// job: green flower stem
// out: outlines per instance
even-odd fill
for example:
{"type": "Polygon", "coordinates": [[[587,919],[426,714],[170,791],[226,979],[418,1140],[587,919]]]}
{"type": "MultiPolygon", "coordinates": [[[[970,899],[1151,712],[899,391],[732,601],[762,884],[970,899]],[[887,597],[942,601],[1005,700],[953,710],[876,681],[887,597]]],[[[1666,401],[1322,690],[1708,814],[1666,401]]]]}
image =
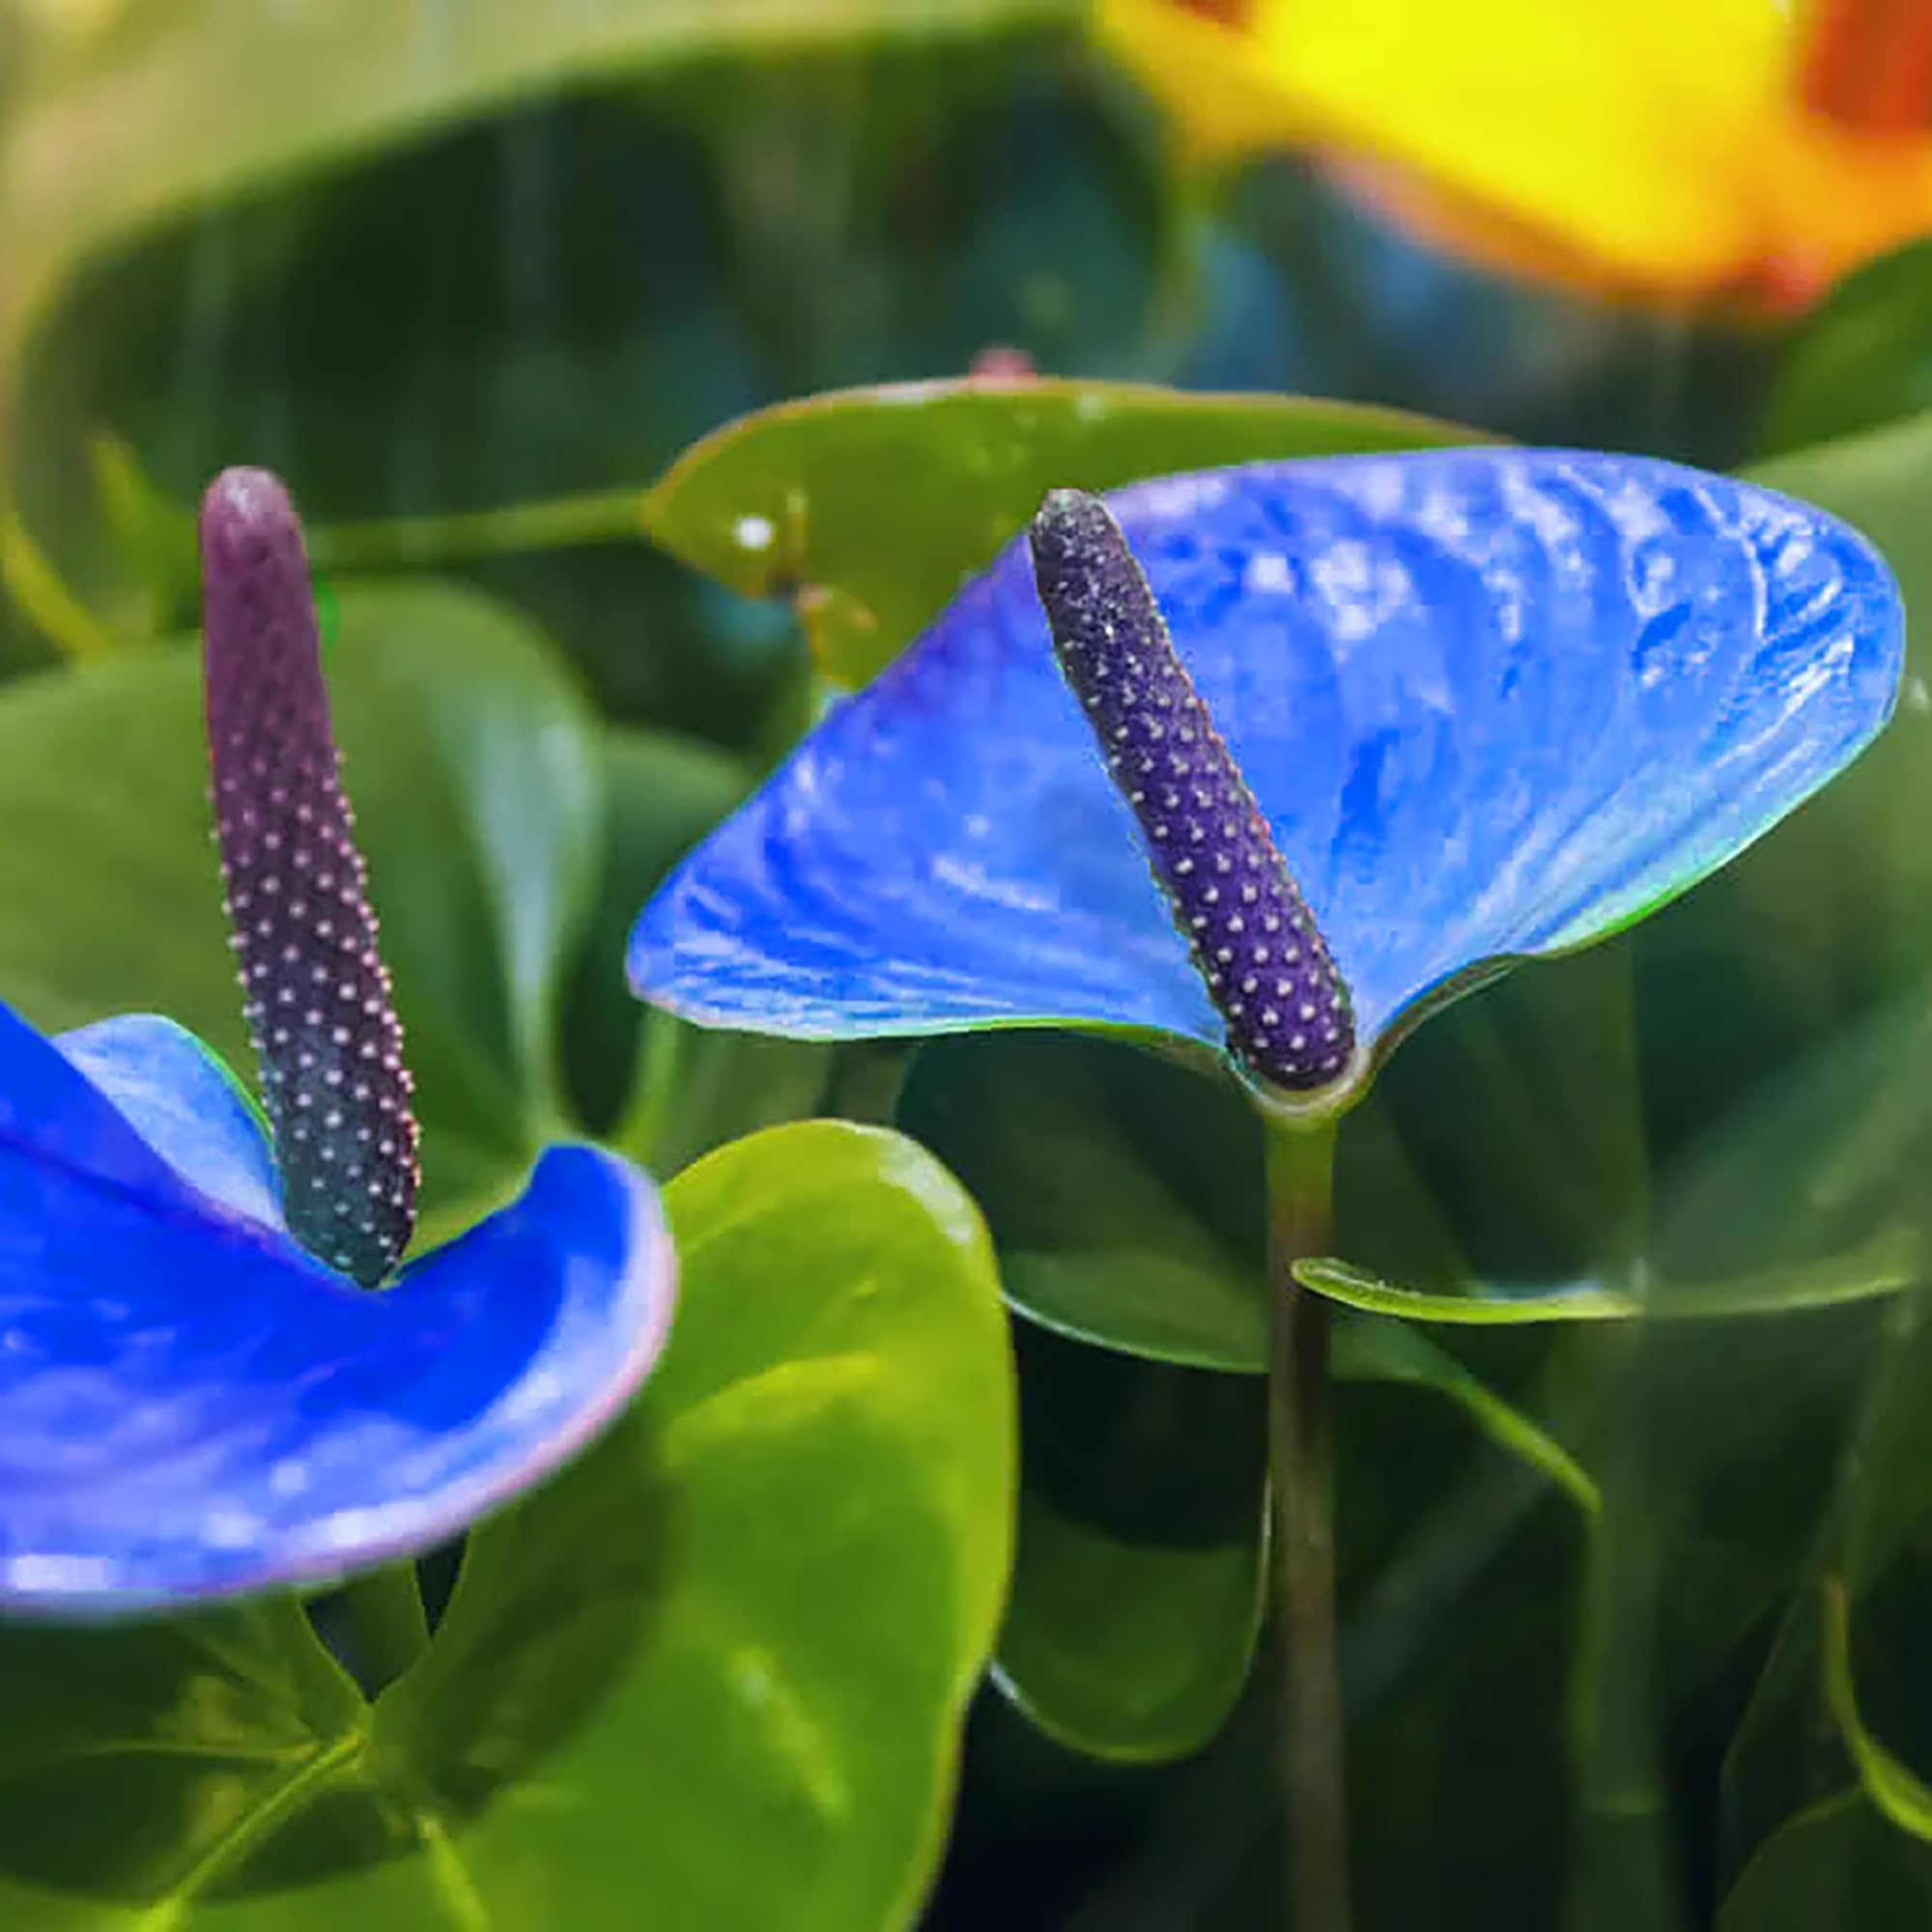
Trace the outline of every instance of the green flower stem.
{"type": "Polygon", "coordinates": [[[640,1065],[630,1100],[609,1143],[649,1172],[654,1170],[674,1113],[685,1069],[689,1024],[662,1009],[649,1007],[644,1009],[638,1045],[640,1065]]]}
{"type": "Polygon", "coordinates": [[[643,540],[642,493],[635,490],[579,495],[496,508],[321,526],[309,535],[310,561],[316,569],[340,572],[378,568],[415,567],[501,554],[563,549],[629,539],[643,540]]]}
{"type": "Polygon", "coordinates": [[[1270,1489],[1285,1686],[1283,1762],[1292,1921],[1297,1932],[1349,1932],[1350,1911],[1343,1719],[1339,1668],[1331,1458],[1327,1400],[1329,1322],[1328,1303],[1294,1281],[1293,1263],[1325,1254],[1329,1244],[1336,1122],[1265,1122],[1268,1216],[1270,1489]]]}
{"type": "Polygon", "coordinates": [[[344,1587],[343,1604],[352,1632],[358,1673],[367,1693],[374,1697],[402,1675],[429,1647],[429,1630],[414,1565],[407,1560],[357,1576],[344,1587]]]}

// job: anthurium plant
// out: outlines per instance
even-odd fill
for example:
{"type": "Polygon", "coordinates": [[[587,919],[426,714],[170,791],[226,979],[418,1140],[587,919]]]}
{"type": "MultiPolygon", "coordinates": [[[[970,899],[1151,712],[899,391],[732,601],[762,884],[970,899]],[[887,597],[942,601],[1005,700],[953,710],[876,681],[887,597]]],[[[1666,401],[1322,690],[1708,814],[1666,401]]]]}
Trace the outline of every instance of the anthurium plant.
{"type": "Polygon", "coordinates": [[[1376,1932],[1417,1925],[1610,1932],[1854,1932],[1932,1922],[1928,1268],[1932,1270],[1932,676],[1918,638],[1932,469],[1924,10],[1877,4],[1435,9],[1208,0],[666,0],[654,6],[0,5],[0,1928],[43,1932],[338,1927],[698,1932],[1376,1932]]]}

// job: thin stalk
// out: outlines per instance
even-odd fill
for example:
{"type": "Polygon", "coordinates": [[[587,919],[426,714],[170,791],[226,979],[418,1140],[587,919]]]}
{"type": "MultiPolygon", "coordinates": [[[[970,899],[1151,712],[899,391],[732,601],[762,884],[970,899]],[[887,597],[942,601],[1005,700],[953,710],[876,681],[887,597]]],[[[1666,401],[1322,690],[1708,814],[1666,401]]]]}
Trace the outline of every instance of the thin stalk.
{"type": "Polygon", "coordinates": [[[1330,1317],[1325,1299],[1301,1288],[1292,1273],[1292,1263],[1328,1252],[1331,1211],[1335,1122],[1266,1122],[1266,1182],[1268,1216],[1270,1487],[1285,1689],[1282,1754],[1293,1924],[1296,1932],[1349,1932],[1350,1909],[1343,1715],[1340,1683],[1331,1458],[1327,1397],[1330,1317]]]}
{"type": "Polygon", "coordinates": [[[685,1067],[688,1023],[660,1008],[645,1008],[638,1046],[641,1067],[631,1098],[609,1142],[647,1170],[654,1168],[678,1097],[685,1067]]]}
{"type": "Polygon", "coordinates": [[[495,508],[327,526],[314,530],[309,541],[310,559],[315,568],[335,571],[421,565],[643,538],[643,491],[632,490],[579,495],[495,508]]]}
{"type": "Polygon", "coordinates": [[[414,1565],[405,1560],[359,1576],[344,1586],[342,1604],[351,1631],[358,1675],[367,1693],[374,1697],[397,1679],[429,1648],[429,1628],[414,1565]]]}

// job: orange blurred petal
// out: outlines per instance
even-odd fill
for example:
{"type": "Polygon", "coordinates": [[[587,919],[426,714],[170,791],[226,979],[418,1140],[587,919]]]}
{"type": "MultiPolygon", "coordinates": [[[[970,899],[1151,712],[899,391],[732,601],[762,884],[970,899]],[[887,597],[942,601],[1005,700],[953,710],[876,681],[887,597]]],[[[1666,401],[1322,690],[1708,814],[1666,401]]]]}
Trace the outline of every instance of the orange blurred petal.
{"type": "Polygon", "coordinates": [[[1932,0],[1815,0],[1807,10],[1798,91],[1804,108],[1853,132],[1896,137],[1925,132],[1932,99],[1932,0]]]}
{"type": "Polygon", "coordinates": [[[1861,259],[1932,229],[1932,0],[1818,0],[1795,13],[1783,0],[1098,0],[1101,36],[1163,103],[1189,144],[1212,156],[1296,145],[1336,156],[1350,181],[1411,228],[1479,262],[1603,293],[1669,301],[1747,298],[1777,308],[1804,299],[1861,259]]]}

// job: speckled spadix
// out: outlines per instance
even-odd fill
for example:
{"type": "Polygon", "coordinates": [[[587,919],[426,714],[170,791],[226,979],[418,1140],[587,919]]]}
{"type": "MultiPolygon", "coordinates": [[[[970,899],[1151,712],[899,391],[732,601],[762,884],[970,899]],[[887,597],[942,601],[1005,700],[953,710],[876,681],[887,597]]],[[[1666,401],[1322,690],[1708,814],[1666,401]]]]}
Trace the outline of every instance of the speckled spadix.
{"type": "Polygon", "coordinates": [[[376,923],[343,789],[321,663],[316,616],[299,526],[284,486],[266,470],[234,468],[211,484],[201,506],[205,704],[214,811],[231,924],[283,1183],[287,1226],[303,1246],[366,1286],[380,1282],[399,1261],[412,1231],[418,1179],[417,1131],[388,976],[376,950],[376,923]]]}
{"type": "MultiPolygon", "coordinates": [[[[1764,489],[1658,461],[1589,453],[1492,448],[1266,463],[1150,480],[1105,498],[1164,616],[1178,658],[1236,763],[1350,993],[1362,1071],[1433,1004],[1507,960],[1572,950],[1618,929],[1721,866],[1826,782],[1869,742],[1889,713],[1901,669],[1902,623],[1896,585],[1870,545],[1833,518],[1764,489]]],[[[1094,753],[1093,731],[1059,669],[1023,536],[1008,547],[870,686],[835,705],[781,767],[669,877],[634,927],[629,971],[639,995],[698,1023],[814,1038],[917,1035],[1013,1024],[1098,1025],[1177,1037],[1222,1055],[1236,1045],[1175,926],[1131,808],[1094,753]]]]}
{"type": "Polygon", "coordinates": [[[1060,667],[1090,723],[1105,766],[1134,812],[1154,872],[1239,1061],[1262,1080],[1292,1090],[1319,1089],[1341,1076],[1353,1049],[1353,1023],[1348,994],[1252,793],[1179,659],[1149,587],[1114,520],[1098,497],[1072,489],[1050,492],[1029,528],[1036,583],[1060,667]]]}

